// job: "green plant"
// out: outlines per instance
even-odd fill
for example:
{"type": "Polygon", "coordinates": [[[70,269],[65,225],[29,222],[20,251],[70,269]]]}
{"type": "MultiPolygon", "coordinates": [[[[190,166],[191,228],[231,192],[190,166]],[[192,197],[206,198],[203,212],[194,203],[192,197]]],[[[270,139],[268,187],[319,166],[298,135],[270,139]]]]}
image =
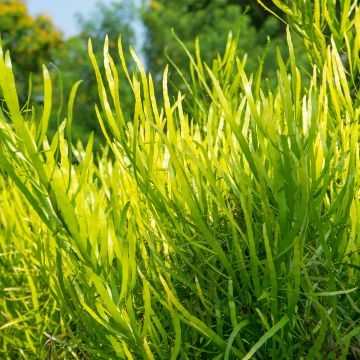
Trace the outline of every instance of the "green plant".
{"type": "MultiPolygon", "coordinates": [[[[246,61],[236,57],[236,44],[230,34],[224,55],[216,59],[210,67],[202,62],[198,52],[190,57],[192,85],[187,85],[196,105],[193,112],[184,112],[182,93],[173,99],[168,92],[168,68],[164,70],[162,106],[156,101],[152,77],[146,74],[137,56],[131,52],[137,67],[133,74],[129,74],[120,40],[118,45],[121,64],[133,91],[135,104],[133,122],[124,118],[119,92],[118,69],[108,51],[108,39],[104,47],[104,75],[100,71],[89,41],[89,53],[98,83],[100,106],[94,107],[114,160],[110,161],[105,151],[94,165],[91,136],[85,149],[71,147],[72,109],[77,83],[71,94],[66,118],[51,141],[46,138],[48,115],[51,104],[51,83],[44,67],[44,111],[40,121],[31,116],[31,109],[20,110],[8,54],[0,53],[0,83],[8,110],[0,114],[0,166],[5,181],[18,187],[9,189],[10,196],[21,199],[19,219],[41,224],[41,236],[33,229],[19,247],[42,249],[26,260],[46,280],[63,323],[67,348],[74,357],[137,359],[270,359],[313,359],[358,358],[360,338],[359,312],[360,222],[359,123],[360,109],[356,86],[341,58],[343,47],[330,37],[329,43],[321,52],[321,62],[313,61],[313,74],[304,80],[296,65],[290,30],[287,31],[290,58],[287,65],[278,51],[277,89],[274,93],[262,89],[260,73],[248,76],[244,70],[246,61]],[[207,94],[209,102],[196,101],[198,92],[207,94]],[[72,164],[75,156],[80,165],[72,164]]],[[[356,2],[347,1],[348,16],[343,18],[346,37],[355,44],[346,48],[348,59],[356,59],[360,35],[357,21],[360,11],[356,2]]],[[[302,25],[311,21],[310,1],[276,2],[291,15],[306,3],[302,25]]],[[[305,36],[311,60],[318,39],[305,36]]],[[[7,217],[0,218],[3,230],[12,211],[7,207],[7,217]]],[[[353,60],[351,74],[358,74],[359,62],[353,60]]],[[[289,23],[305,31],[300,24],[290,16],[289,23]]],[[[323,0],[320,7],[330,9],[332,2],[323,0]]],[[[50,336],[59,340],[55,328],[50,336]]]]}

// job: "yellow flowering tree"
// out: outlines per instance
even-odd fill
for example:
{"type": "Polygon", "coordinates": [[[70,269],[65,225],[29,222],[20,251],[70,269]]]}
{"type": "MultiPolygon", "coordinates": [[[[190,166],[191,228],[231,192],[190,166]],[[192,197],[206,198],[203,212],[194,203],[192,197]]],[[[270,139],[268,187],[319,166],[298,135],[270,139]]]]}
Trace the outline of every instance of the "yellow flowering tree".
{"type": "MultiPolygon", "coordinates": [[[[39,72],[43,63],[47,63],[52,60],[51,54],[53,49],[61,47],[62,41],[62,35],[54,26],[50,18],[44,15],[33,17],[29,15],[26,4],[19,0],[2,0],[0,3],[0,30],[3,48],[10,50],[12,57],[12,62],[15,68],[15,76],[21,80],[26,80],[31,72],[39,72]]],[[[26,81],[19,81],[18,83],[26,84],[26,81]]],[[[22,89],[19,89],[21,95],[24,95],[22,89]]]]}

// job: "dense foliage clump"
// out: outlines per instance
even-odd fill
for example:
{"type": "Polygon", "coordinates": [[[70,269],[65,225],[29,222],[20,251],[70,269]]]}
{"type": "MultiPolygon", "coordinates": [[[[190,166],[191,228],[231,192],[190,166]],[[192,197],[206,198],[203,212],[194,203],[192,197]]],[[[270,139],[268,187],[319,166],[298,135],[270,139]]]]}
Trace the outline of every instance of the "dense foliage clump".
{"type": "Polygon", "coordinates": [[[274,2],[279,8],[277,16],[288,21],[287,39],[288,59],[277,50],[276,88],[272,91],[262,82],[261,67],[251,75],[246,71],[246,57],[238,57],[238,39],[230,33],[224,53],[210,64],[202,61],[199,42],[194,46],[194,56],[189,52],[190,74],[182,76],[186,95],[168,90],[168,66],[162,74],[161,100],[157,99],[154,82],[134,52],[130,50],[136,69],[131,73],[119,39],[116,59],[105,39],[102,67],[89,41],[89,56],[97,82],[99,99],[94,111],[109,147],[95,157],[92,150],[94,139],[91,135],[86,146],[73,146],[71,126],[78,116],[73,110],[79,83],[75,84],[70,92],[66,115],[52,138],[47,134],[52,105],[52,83],[47,68],[43,66],[44,88],[44,106],[41,114],[18,100],[9,54],[0,49],[0,84],[6,106],[0,114],[0,263],[3,271],[0,277],[1,358],[71,357],[82,359],[356,359],[360,357],[359,279],[360,255],[359,89],[360,9],[356,1],[295,1],[274,2]],[[120,95],[120,66],[133,95],[133,117],[128,116],[120,95]],[[292,40],[300,35],[307,53],[309,74],[300,71],[292,40]]]}

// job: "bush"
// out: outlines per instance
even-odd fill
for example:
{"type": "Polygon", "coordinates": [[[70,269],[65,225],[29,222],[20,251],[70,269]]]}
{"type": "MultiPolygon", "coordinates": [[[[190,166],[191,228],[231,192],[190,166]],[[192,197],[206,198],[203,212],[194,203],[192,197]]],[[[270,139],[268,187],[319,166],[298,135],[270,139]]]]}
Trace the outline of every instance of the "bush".
{"type": "MultiPolygon", "coordinates": [[[[180,92],[175,100],[169,98],[167,85],[168,71],[166,67],[163,78],[163,105],[157,103],[151,76],[146,74],[138,58],[132,54],[138,68],[128,78],[135,99],[134,118],[131,122],[123,116],[116,65],[108,53],[108,41],[104,48],[104,77],[100,72],[89,42],[89,53],[98,81],[100,104],[95,110],[109,147],[94,161],[91,136],[85,149],[71,146],[72,108],[77,86],[72,89],[66,118],[50,143],[46,136],[51,97],[51,83],[44,67],[44,110],[41,118],[33,117],[31,109],[21,109],[18,103],[9,55],[0,53],[0,83],[8,111],[0,114],[0,168],[3,172],[1,200],[5,214],[0,217],[1,261],[13,272],[22,264],[24,275],[18,286],[25,295],[16,299],[17,309],[10,311],[11,296],[1,298],[4,328],[17,330],[21,338],[15,345],[24,357],[37,358],[43,350],[39,336],[61,356],[103,359],[251,359],[312,359],[359,358],[360,330],[359,321],[360,209],[359,142],[358,135],[360,108],[356,81],[359,74],[360,12],[356,1],[339,3],[340,17],[335,17],[333,1],[298,1],[279,4],[289,17],[288,43],[290,56],[286,63],[278,52],[277,91],[263,91],[260,73],[248,76],[245,71],[246,61],[236,58],[236,44],[230,34],[224,55],[213,62],[211,68],[198,57],[190,58],[194,85],[188,86],[194,102],[193,113],[183,111],[184,98],[180,92]],[[303,79],[296,65],[291,35],[298,32],[303,36],[313,70],[308,79],[303,79]],[[31,325],[37,329],[37,342],[27,331],[31,325]],[[197,99],[197,93],[207,94],[207,101],[197,99]],[[46,318],[39,316],[44,309],[48,309],[46,318]],[[116,160],[111,160],[106,151],[111,151],[116,160]]],[[[3,357],[14,357],[14,342],[9,333],[2,333],[3,357]]],[[[18,281],[5,272],[1,280],[3,284],[18,281]]],[[[1,291],[16,296],[15,285],[1,291]]],[[[119,41],[120,60],[125,58],[119,41]]]]}

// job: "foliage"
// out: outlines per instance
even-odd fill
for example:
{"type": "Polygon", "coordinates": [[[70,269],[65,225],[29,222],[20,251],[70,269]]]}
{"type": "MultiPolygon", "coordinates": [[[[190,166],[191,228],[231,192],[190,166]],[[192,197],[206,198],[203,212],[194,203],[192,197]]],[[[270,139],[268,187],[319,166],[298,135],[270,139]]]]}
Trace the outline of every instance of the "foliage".
{"type": "MultiPolygon", "coordinates": [[[[64,354],[70,353],[67,347],[69,339],[66,335],[62,335],[56,342],[50,334],[66,334],[66,327],[71,320],[65,313],[61,316],[55,300],[49,288],[49,276],[44,277],[42,259],[47,248],[54,248],[53,238],[41,220],[33,211],[23,195],[13,187],[13,183],[2,176],[0,180],[0,205],[2,210],[0,214],[0,264],[1,268],[0,285],[0,357],[4,359],[39,358],[44,359],[53,356],[57,359],[63,358],[64,354]],[[40,245],[39,238],[44,239],[40,245]]],[[[69,348],[75,345],[69,342],[69,348]]]]}
{"type": "Polygon", "coordinates": [[[50,58],[51,50],[57,48],[61,42],[61,34],[55,28],[50,18],[43,15],[34,18],[29,15],[25,4],[18,0],[9,0],[0,2],[0,31],[2,35],[3,43],[4,48],[10,49],[14,63],[25,73],[35,72],[41,69],[42,64],[48,62],[50,58]]]}
{"type": "Polygon", "coordinates": [[[326,58],[323,54],[325,53],[328,46],[334,43],[338,49],[342,63],[344,67],[346,79],[349,84],[351,98],[359,100],[360,98],[359,90],[360,84],[360,44],[357,37],[360,17],[357,11],[357,3],[349,1],[321,2],[317,1],[313,4],[312,2],[291,1],[287,1],[276,5],[291,19],[290,25],[293,30],[303,39],[311,64],[316,65],[319,70],[323,68],[326,58]]]}
{"type": "Polygon", "coordinates": [[[62,38],[61,34],[54,26],[50,18],[46,17],[45,15],[41,15],[35,18],[28,14],[26,4],[19,0],[6,0],[0,2],[0,31],[2,38],[4,48],[11,50],[13,60],[16,74],[19,79],[19,85],[21,85],[20,94],[23,100],[27,97],[27,80],[31,72],[37,73],[41,68],[42,64],[50,62],[52,58],[52,51],[61,46],[62,38]]]}
{"type": "MultiPolygon", "coordinates": [[[[360,217],[359,127],[360,103],[350,92],[354,85],[341,57],[345,48],[348,59],[355,59],[360,40],[359,22],[360,8],[354,0],[340,6],[345,32],[338,44],[331,35],[327,47],[320,48],[321,60],[312,64],[312,73],[307,80],[298,69],[290,29],[287,34],[289,58],[288,65],[278,51],[277,88],[272,92],[263,87],[258,74],[248,75],[245,70],[245,61],[237,56],[237,40],[229,36],[225,52],[209,66],[197,54],[190,59],[192,82],[188,89],[195,99],[197,93],[206,93],[210,101],[197,103],[199,108],[189,113],[184,110],[184,97],[180,91],[174,101],[168,96],[168,67],[163,73],[162,102],[156,100],[152,77],[146,74],[141,63],[132,51],[136,69],[129,75],[121,44],[119,48],[120,61],[134,96],[134,116],[132,122],[125,118],[119,94],[119,76],[106,39],[104,49],[104,70],[100,69],[90,42],[89,53],[98,84],[100,105],[96,107],[96,114],[115,160],[110,160],[105,150],[94,165],[91,136],[85,149],[72,146],[71,129],[77,84],[70,93],[66,117],[51,140],[46,136],[51,105],[51,83],[48,71],[44,66],[44,110],[42,116],[34,116],[31,108],[20,109],[9,56],[0,51],[0,83],[9,112],[0,114],[0,168],[3,173],[1,199],[5,212],[0,218],[0,252],[10,271],[16,271],[10,251],[33,255],[17,259],[32,276],[46,282],[56,308],[50,308],[47,319],[39,319],[36,325],[48,334],[62,356],[70,354],[75,358],[114,359],[263,359],[334,359],[359,358],[360,330],[359,317],[360,217]],[[14,224],[26,231],[11,243],[14,224]],[[53,322],[59,314],[62,320],[61,330],[53,322]],[[354,46],[342,46],[349,39],[354,46]],[[80,165],[72,164],[75,157],[80,165]]],[[[291,3],[275,1],[289,16],[290,25],[303,32],[310,59],[319,42],[303,24],[317,20],[324,24],[333,2],[316,0],[312,9],[309,1],[297,0],[291,3]],[[308,4],[300,25],[295,9],[308,4]]],[[[30,287],[31,299],[19,297],[14,311],[9,310],[9,299],[0,298],[7,329],[21,329],[20,323],[47,303],[43,284],[26,275],[17,286],[23,291],[30,287]]],[[[20,349],[27,348],[27,358],[39,358],[40,351],[32,337],[21,335],[20,349]]],[[[9,349],[13,342],[8,333],[0,339],[9,349]]],[[[359,61],[352,61],[352,72],[359,73],[359,61]]],[[[6,274],[0,278],[3,285],[11,277],[6,274]]]]}

